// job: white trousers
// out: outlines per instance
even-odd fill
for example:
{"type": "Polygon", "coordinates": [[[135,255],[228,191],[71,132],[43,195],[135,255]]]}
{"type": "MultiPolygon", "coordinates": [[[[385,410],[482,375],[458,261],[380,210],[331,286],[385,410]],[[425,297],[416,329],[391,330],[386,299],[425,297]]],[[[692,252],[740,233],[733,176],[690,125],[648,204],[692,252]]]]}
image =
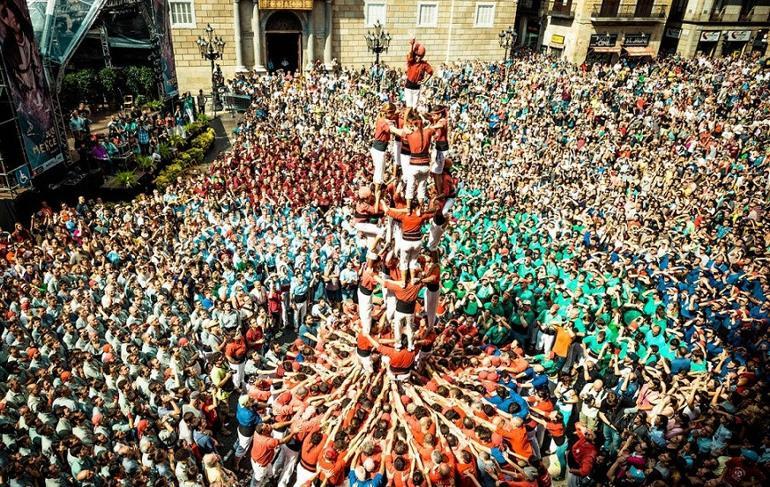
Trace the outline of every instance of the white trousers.
{"type": "Polygon", "coordinates": [[[383,287],[382,291],[383,295],[383,299],[385,303],[385,313],[387,321],[392,323],[395,313],[396,303],[396,299],[394,294],[388,289],[383,287]]]}
{"type": "Polygon", "coordinates": [[[428,326],[431,327],[433,326],[436,320],[436,316],[439,300],[440,291],[432,291],[426,288],[425,295],[425,306],[426,318],[428,326]]]}
{"type": "Polygon", "coordinates": [[[413,324],[413,313],[403,313],[397,310],[396,309],[393,324],[393,328],[395,344],[393,348],[400,349],[401,347],[401,338],[402,326],[407,338],[408,346],[407,344],[409,350],[414,350],[412,322],[413,324]]]}
{"type": "Polygon", "coordinates": [[[293,316],[295,330],[304,323],[307,313],[308,299],[301,303],[294,303],[293,316]]]}
{"type": "Polygon", "coordinates": [[[259,464],[253,460],[251,460],[252,467],[253,471],[253,480],[252,485],[256,487],[262,487],[267,484],[268,480],[272,477],[272,464],[265,466],[259,464]]]}
{"type": "Polygon", "coordinates": [[[419,267],[418,259],[422,244],[421,240],[405,240],[402,238],[397,239],[397,247],[399,254],[399,263],[400,269],[418,269],[419,267]]]}
{"type": "Polygon", "coordinates": [[[451,216],[451,211],[455,202],[455,198],[448,198],[445,202],[444,207],[443,205],[442,212],[443,216],[447,218],[451,216]]]}
{"type": "Polygon", "coordinates": [[[433,154],[432,162],[430,168],[430,172],[434,174],[442,174],[444,171],[444,163],[446,156],[447,151],[435,150],[433,154]]]}
{"type": "Polygon", "coordinates": [[[281,445],[279,453],[273,470],[277,473],[280,473],[280,477],[278,485],[280,487],[288,487],[290,480],[298,461],[299,456],[299,452],[292,450],[285,445],[281,445]]]}
{"type": "Polygon", "coordinates": [[[429,250],[433,251],[437,250],[440,244],[443,235],[445,230],[443,226],[438,225],[431,219],[429,228],[428,237],[428,241],[427,245],[429,250]]]}
{"type": "Polygon", "coordinates": [[[406,200],[413,200],[416,191],[418,197],[421,201],[425,201],[427,197],[427,181],[430,173],[430,169],[428,165],[417,165],[409,163],[407,167],[406,172],[406,200]]]}
{"type": "Polygon", "coordinates": [[[357,354],[357,358],[363,369],[367,374],[374,374],[373,364],[370,356],[361,356],[357,354]]]}
{"type": "Polygon", "coordinates": [[[357,293],[359,317],[363,333],[369,335],[371,328],[372,296],[362,293],[359,287],[357,293]]]}
{"type": "Polygon", "coordinates": [[[373,182],[376,184],[382,184],[384,180],[385,164],[386,156],[386,152],[377,149],[372,147],[370,150],[370,153],[372,157],[374,169],[373,176],[373,182]]]}
{"type": "Polygon", "coordinates": [[[406,107],[411,108],[416,108],[419,100],[420,89],[416,89],[404,88],[405,103],[406,107]]]}
{"type": "Polygon", "coordinates": [[[234,386],[236,390],[240,389],[244,383],[245,373],[245,362],[238,364],[234,364],[230,363],[229,365],[232,372],[232,381],[234,386]]]}
{"type": "Polygon", "coordinates": [[[293,487],[302,487],[313,478],[316,474],[315,472],[311,472],[303,467],[302,464],[298,464],[296,471],[296,480],[293,487]]]}
{"type": "Polygon", "coordinates": [[[409,169],[410,165],[411,155],[401,154],[400,157],[399,162],[401,170],[401,177],[402,181],[406,184],[408,177],[409,169]]]}
{"type": "Polygon", "coordinates": [[[394,170],[400,165],[401,150],[402,146],[402,142],[394,140],[391,149],[393,158],[394,170]]]}

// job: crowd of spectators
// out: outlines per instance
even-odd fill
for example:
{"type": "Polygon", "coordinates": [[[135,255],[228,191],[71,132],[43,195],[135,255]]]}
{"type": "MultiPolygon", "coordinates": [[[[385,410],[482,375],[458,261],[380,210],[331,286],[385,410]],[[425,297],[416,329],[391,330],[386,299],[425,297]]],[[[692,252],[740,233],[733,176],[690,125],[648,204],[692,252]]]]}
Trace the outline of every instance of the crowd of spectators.
{"type": "Polygon", "coordinates": [[[103,130],[92,131],[91,109],[88,105],[82,104],[71,113],[68,126],[74,140],[74,149],[78,152],[83,165],[89,168],[97,168],[108,174],[120,169],[128,168],[127,162],[138,156],[149,156],[159,160],[159,148],[161,144],[169,142],[171,136],[186,138],[185,125],[196,121],[198,114],[205,111],[206,97],[201,94],[194,98],[189,92],[185,92],[174,105],[173,112],[165,109],[154,111],[148,107],[130,106],[126,107],[118,113],[110,116],[103,130]]]}
{"type": "MultiPolygon", "coordinates": [[[[762,485],[770,459],[767,416],[770,73],[748,59],[668,58],[647,64],[573,66],[537,54],[522,54],[506,65],[472,62],[435,67],[435,75],[422,86],[419,113],[434,104],[447,106],[451,171],[460,183],[437,247],[440,267],[438,321],[429,327],[424,291],[420,291],[413,332],[420,353],[405,375],[392,373],[401,353],[411,352],[412,345],[399,347],[380,284],[373,286],[370,330],[361,330],[360,287],[384,281],[384,288],[401,293],[391,280],[371,277],[372,259],[385,265],[389,255],[374,257],[355,227],[355,204],[371,181],[370,139],[382,102],[401,105],[397,70],[386,70],[381,81],[366,71],[310,72],[303,76],[245,74],[231,83],[235,90],[254,98],[238,128],[234,148],[214,161],[206,174],[181,179],[164,190],[116,206],[80,200],[76,206],[42,207],[31,230],[20,227],[2,240],[0,482],[9,485],[548,485],[565,476],[570,485],[708,486],[762,485]]],[[[398,200],[400,183],[392,181],[387,206],[398,200]]],[[[429,212],[441,194],[431,189],[429,212]]]]}

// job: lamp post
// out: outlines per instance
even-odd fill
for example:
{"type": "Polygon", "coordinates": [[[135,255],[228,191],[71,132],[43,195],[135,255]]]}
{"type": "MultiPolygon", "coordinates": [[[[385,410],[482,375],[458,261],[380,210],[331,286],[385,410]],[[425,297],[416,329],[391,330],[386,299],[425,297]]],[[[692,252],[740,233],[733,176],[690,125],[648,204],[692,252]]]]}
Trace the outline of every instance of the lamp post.
{"type": "Polygon", "coordinates": [[[504,60],[506,61],[512,58],[513,53],[513,49],[515,45],[518,35],[515,31],[511,25],[508,28],[502,31],[498,34],[500,47],[504,48],[505,52],[505,56],[504,60]]]}
{"type": "Polygon", "coordinates": [[[391,39],[390,34],[384,31],[383,27],[378,20],[374,25],[374,31],[368,31],[366,35],[364,36],[369,50],[375,54],[375,67],[378,78],[378,90],[381,81],[380,56],[381,52],[387,52],[391,39]]]}
{"type": "Polygon", "coordinates": [[[223,57],[225,42],[221,37],[214,34],[214,28],[208,23],[205,32],[205,36],[199,36],[196,42],[199,48],[202,58],[209,60],[211,65],[212,95],[212,103],[215,117],[217,110],[221,108],[218,92],[217,80],[215,76],[215,61],[223,57]]]}

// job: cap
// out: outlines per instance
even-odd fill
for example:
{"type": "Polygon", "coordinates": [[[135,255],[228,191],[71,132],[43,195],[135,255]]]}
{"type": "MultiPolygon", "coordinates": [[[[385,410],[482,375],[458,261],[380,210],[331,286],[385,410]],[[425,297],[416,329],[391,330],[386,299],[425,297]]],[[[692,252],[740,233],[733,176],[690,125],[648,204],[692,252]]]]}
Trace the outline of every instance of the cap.
{"type": "Polygon", "coordinates": [[[373,472],[376,466],[375,462],[373,458],[369,457],[363,462],[364,469],[368,472],[373,472]]]}
{"type": "Polygon", "coordinates": [[[332,448],[328,448],[325,452],[325,456],[328,460],[335,461],[338,457],[338,452],[332,448]]]}
{"type": "Polygon", "coordinates": [[[183,337],[178,340],[178,345],[181,347],[188,345],[189,341],[187,338],[183,337]]]}

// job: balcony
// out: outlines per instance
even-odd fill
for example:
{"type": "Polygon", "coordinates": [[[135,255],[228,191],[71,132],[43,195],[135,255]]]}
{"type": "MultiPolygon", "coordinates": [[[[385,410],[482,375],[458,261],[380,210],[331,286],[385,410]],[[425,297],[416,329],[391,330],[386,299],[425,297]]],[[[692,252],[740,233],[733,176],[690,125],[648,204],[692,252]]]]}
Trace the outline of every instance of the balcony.
{"type": "Polygon", "coordinates": [[[724,20],[725,13],[725,9],[723,8],[721,9],[712,11],[711,16],[710,14],[709,20],[713,22],[720,22],[724,20]]]}
{"type": "Polygon", "coordinates": [[[562,19],[574,19],[576,9],[572,2],[563,3],[558,1],[554,1],[550,8],[547,14],[553,18],[562,19]]]}
{"type": "Polygon", "coordinates": [[[609,24],[636,23],[664,23],[666,16],[666,6],[654,6],[649,2],[640,2],[636,4],[624,5],[620,5],[616,2],[611,1],[607,1],[600,4],[594,5],[591,12],[591,21],[594,23],[609,24]]]}

